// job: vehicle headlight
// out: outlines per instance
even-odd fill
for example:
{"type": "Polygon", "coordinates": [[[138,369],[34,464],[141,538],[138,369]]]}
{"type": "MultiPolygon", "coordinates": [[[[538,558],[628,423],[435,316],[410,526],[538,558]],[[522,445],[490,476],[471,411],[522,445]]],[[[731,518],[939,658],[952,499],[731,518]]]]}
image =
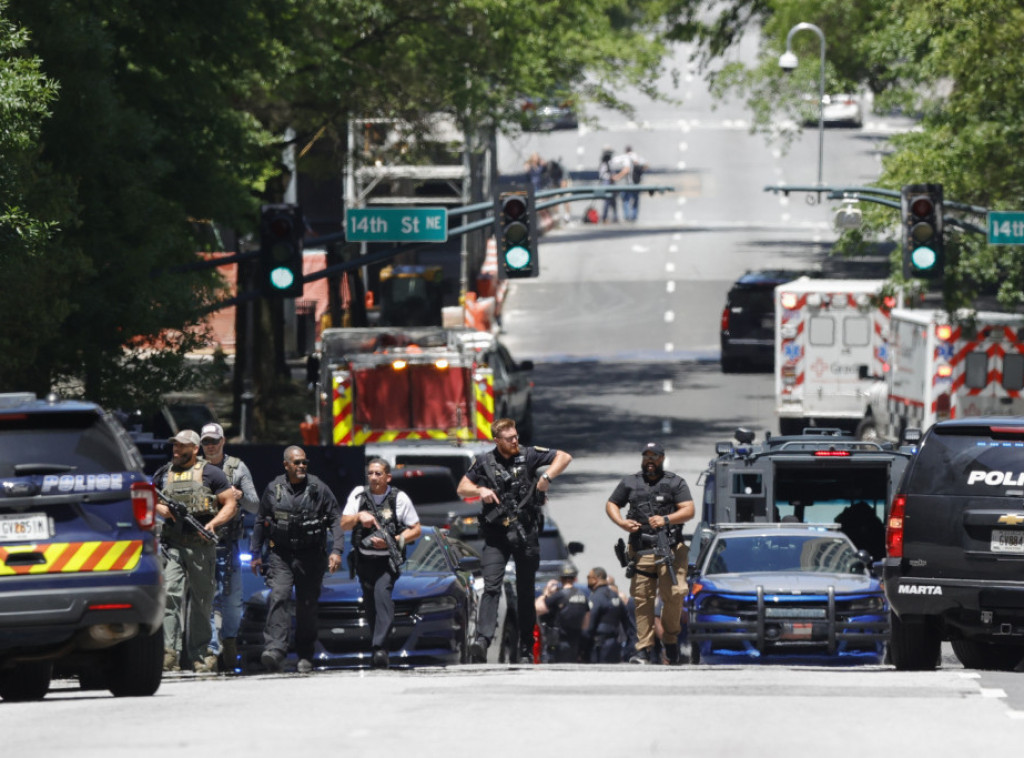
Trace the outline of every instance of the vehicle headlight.
{"type": "Polygon", "coordinates": [[[870,596],[857,598],[847,601],[846,605],[849,611],[866,612],[875,612],[884,610],[884,599],[880,596],[870,596]]]}
{"type": "Polygon", "coordinates": [[[735,600],[729,598],[716,595],[712,595],[699,604],[698,608],[701,612],[710,613],[735,613],[740,609],[740,604],[735,600]]]}
{"type": "Polygon", "coordinates": [[[447,612],[453,610],[457,605],[456,599],[449,595],[426,599],[420,603],[418,611],[421,615],[443,612],[447,612]]]}

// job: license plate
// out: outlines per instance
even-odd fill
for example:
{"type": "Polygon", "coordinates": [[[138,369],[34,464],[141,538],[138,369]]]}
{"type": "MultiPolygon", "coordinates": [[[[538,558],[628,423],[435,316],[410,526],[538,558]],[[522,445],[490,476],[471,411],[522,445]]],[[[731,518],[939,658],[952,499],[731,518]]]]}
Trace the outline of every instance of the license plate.
{"type": "Polygon", "coordinates": [[[28,513],[30,514],[7,515],[0,515],[0,542],[30,541],[34,540],[47,539],[51,536],[48,517],[43,513],[28,513]]]}
{"type": "Polygon", "coordinates": [[[991,540],[991,551],[995,552],[1019,554],[1024,554],[1024,531],[1010,530],[993,530],[991,540]]]}
{"type": "Polygon", "coordinates": [[[813,639],[813,623],[786,623],[783,627],[780,639],[785,640],[808,640],[813,639]]]}

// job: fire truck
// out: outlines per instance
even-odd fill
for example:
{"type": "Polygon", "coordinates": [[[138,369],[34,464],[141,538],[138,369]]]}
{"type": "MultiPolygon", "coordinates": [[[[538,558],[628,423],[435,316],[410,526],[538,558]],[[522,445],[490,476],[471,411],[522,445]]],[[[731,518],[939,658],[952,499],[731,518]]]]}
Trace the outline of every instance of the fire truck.
{"type": "Polygon", "coordinates": [[[895,441],[901,440],[906,428],[926,429],[937,421],[954,418],[989,415],[1021,415],[1024,411],[1021,389],[1024,385],[1024,315],[984,311],[959,311],[952,318],[943,310],[895,308],[891,315],[890,371],[885,381],[877,383],[872,389],[869,407],[862,426],[868,437],[875,435],[895,441]]]}
{"type": "Polygon", "coordinates": [[[801,278],[775,288],[775,380],[776,404],[781,434],[798,434],[804,427],[827,427],[854,430],[865,416],[868,394],[873,382],[885,374],[888,356],[889,313],[899,303],[899,297],[883,295],[884,280],[842,280],[801,278]]]}
{"type": "Polygon", "coordinates": [[[463,349],[458,330],[435,328],[378,328],[332,328],[323,332],[318,387],[318,422],[321,445],[363,445],[385,442],[419,440],[469,441],[489,439],[494,415],[494,369],[476,362],[474,352],[463,349]]]}

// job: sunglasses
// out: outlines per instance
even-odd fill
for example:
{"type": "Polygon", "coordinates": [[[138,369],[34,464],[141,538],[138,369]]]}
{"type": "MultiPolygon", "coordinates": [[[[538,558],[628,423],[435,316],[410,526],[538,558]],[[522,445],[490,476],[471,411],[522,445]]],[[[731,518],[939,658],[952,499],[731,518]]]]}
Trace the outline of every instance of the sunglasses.
{"type": "Polygon", "coordinates": [[[291,462],[291,465],[296,466],[308,466],[309,461],[305,459],[295,460],[291,462]]]}

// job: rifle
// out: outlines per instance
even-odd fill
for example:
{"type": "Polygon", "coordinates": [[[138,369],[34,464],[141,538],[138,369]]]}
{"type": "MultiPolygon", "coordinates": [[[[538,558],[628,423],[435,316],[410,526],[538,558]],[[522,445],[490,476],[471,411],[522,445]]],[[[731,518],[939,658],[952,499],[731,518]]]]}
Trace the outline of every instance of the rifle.
{"type": "Polygon", "coordinates": [[[650,515],[637,513],[643,519],[643,523],[653,530],[655,539],[654,554],[657,564],[664,565],[670,577],[672,585],[677,587],[678,583],[675,568],[672,547],[669,541],[669,535],[672,527],[664,516],[664,525],[659,528],[655,528],[650,525],[650,515]]]}
{"type": "Polygon", "coordinates": [[[219,537],[214,531],[210,530],[192,514],[190,513],[186,504],[174,498],[163,490],[157,489],[158,495],[171,511],[176,520],[180,520],[185,525],[189,527],[203,538],[215,545],[219,543],[219,537]]]}
{"type": "MultiPolygon", "coordinates": [[[[376,536],[383,538],[387,546],[389,563],[389,570],[396,575],[400,574],[401,568],[405,561],[404,551],[398,547],[396,538],[383,524],[384,520],[377,506],[372,497],[367,496],[366,500],[369,504],[374,516],[378,523],[379,528],[361,540],[361,545],[368,549],[375,549],[372,544],[372,538],[376,536]]],[[[350,574],[355,571],[354,567],[350,567],[350,574]]]]}
{"type": "Polygon", "coordinates": [[[518,503],[511,499],[502,498],[496,506],[482,516],[483,521],[490,525],[503,521],[505,526],[514,526],[516,534],[523,545],[528,541],[525,529],[520,519],[521,511],[534,496],[536,485],[536,480],[530,480],[525,496],[518,503]]]}

